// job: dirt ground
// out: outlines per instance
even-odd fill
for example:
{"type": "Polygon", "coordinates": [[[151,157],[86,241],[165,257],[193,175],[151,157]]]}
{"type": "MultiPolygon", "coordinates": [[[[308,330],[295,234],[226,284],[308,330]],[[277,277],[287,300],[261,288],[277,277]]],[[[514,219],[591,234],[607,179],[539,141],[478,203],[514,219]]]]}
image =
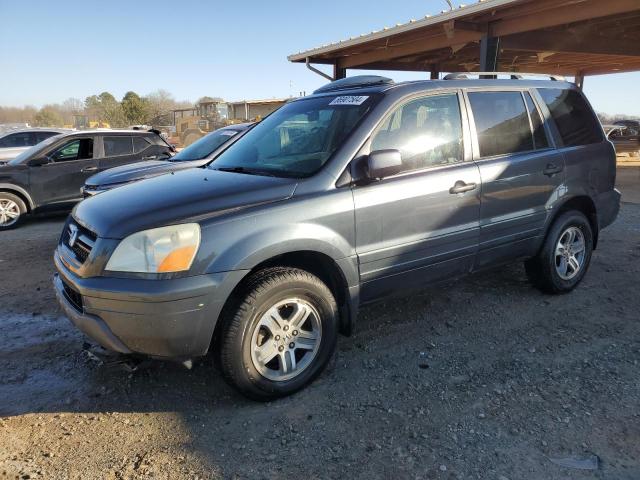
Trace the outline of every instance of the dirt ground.
{"type": "Polygon", "coordinates": [[[189,371],[176,364],[148,361],[131,373],[119,362],[98,363],[82,350],[84,339],[58,311],[51,288],[52,254],[65,217],[30,219],[22,228],[2,234],[0,257],[0,478],[63,479],[183,478],[276,479],[286,478],[449,479],[640,479],[640,225],[640,167],[620,168],[619,181],[625,201],[616,224],[603,231],[585,282],[569,296],[546,296],[530,287],[520,264],[440,285],[420,293],[368,307],[361,312],[357,335],[340,340],[335,362],[319,380],[296,396],[267,404],[249,402],[227,386],[208,358],[189,371]],[[552,458],[589,459],[598,456],[598,470],[578,470],[553,463],[552,458]]]}

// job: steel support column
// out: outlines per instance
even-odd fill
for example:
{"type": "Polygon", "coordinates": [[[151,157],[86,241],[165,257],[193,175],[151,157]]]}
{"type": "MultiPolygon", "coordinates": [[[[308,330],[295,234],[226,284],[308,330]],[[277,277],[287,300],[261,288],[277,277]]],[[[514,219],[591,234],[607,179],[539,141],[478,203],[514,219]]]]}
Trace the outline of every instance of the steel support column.
{"type": "Polygon", "coordinates": [[[438,80],[440,72],[439,67],[438,65],[432,64],[430,67],[430,79],[433,80],[438,80]]]}
{"type": "Polygon", "coordinates": [[[333,76],[334,80],[336,80],[346,78],[346,68],[342,68],[340,67],[336,64],[334,64],[333,72],[333,76]]]}
{"type": "Polygon", "coordinates": [[[582,89],[583,91],[584,81],[584,75],[582,72],[578,72],[575,77],[575,83],[581,91],[582,89]]]}

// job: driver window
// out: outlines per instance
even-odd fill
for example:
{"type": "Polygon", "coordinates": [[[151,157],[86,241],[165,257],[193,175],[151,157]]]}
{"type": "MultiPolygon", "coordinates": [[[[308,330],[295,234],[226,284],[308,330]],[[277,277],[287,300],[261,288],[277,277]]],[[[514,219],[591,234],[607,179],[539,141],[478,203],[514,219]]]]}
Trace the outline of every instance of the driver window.
{"type": "Polygon", "coordinates": [[[63,145],[50,155],[51,159],[55,162],[59,162],[76,160],[91,159],[93,158],[93,139],[75,139],[63,145]]]}
{"type": "Polygon", "coordinates": [[[372,138],[371,145],[371,151],[387,149],[395,149],[401,152],[404,171],[408,171],[449,164],[463,162],[463,143],[461,117],[457,94],[447,94],[426,97],[408,102],[400,106],[387,117],[379,129],[372,138]]]}

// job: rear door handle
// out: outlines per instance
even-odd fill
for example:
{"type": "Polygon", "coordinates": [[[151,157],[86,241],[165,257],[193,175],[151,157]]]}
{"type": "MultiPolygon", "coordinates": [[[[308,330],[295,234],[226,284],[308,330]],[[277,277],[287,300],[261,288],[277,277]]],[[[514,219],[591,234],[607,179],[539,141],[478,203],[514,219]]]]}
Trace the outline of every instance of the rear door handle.
{"type": "Polygon", "coordinates": [[[459,180],[455,182],[455,184],[449,190],[450,195],[451,194],[457,194],[462,193],[473,190],[477,188],[477,184],[472,182],[473,183],[466,183],[461,180],[459,180]]]}
{"type": "Polygon", "coordinates": [[[563,171],[563,167],[562,166],[558,166],[552,163],[549,163],[544,170],[543,173],[548,176],[551,176],[555,174],[559,173],[563,171]]]}
{"type": "Polygon", "coordinates": [[[90,167],[86,167],[81,170],[81,172],[88,172],[97,171],[98,169],[98,167],[96,166],[92,166],[90,167]]]}

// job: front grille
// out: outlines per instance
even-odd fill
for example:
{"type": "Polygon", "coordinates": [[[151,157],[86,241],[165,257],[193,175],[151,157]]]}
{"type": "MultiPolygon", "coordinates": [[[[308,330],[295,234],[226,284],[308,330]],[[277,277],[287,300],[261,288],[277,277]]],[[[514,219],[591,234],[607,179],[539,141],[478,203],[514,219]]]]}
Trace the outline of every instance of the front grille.
{"type": "Polygon", "coordinates": [[[64,292],[67,299],[72,305],[75,309],[82,313],[83,311],[83,306],[82,295],[71,288],[66,282],[62,281],[63,287],[64,292]]]}
{"type": "Polygon", "coordinates": [[[95,234],[72,220],[66,226],[62,236],[61,243],[65,245],[71,252],[76,260],[81,264],[85,263],[95,244],[97,238],[95,234]]]}

